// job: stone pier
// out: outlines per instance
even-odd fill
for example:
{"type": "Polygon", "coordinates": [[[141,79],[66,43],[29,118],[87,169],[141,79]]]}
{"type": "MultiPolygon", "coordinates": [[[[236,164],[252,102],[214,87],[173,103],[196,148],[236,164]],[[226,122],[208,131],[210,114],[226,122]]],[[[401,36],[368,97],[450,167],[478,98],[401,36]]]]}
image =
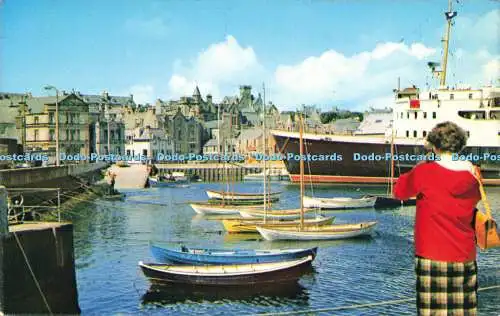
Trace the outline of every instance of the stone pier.
{"type": "Polygon", "coordinates": [[[0,314],[76,314],[80,313],[77,291],[74,259],[73,240],[73,226],[69,223],[47,222],[34,222],[8,226],[7,194],[5,187],[0,186],[0,314]]]}

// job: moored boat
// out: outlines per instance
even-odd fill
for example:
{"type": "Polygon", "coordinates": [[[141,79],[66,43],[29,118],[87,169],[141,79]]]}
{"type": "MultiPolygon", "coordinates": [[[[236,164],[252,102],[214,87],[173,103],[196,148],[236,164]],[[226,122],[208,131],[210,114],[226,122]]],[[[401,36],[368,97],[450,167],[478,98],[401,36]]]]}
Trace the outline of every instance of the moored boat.
{"type": "Polygon", "coordinates": [[[163,176],[158,176],[160,177],[148,177],[149,184],[152,186],[161,187],[189,187],[190,184],[188,179],[184,177],[184,178],[167,177],[163,176]]]}
{"type": "MultiPolygon", "coordinates": [[[[225,200],[232,200],[253,201],[263,201],[265,194],[263,193],[241,193],[211,190],[207,190],[206,192],[210,199],[225,200]]],[[[267,200],[275,201],[279,199],[281,192],[271,192],[266,195],[267,200]]]]}
{"type": "Polygon", "coordinates": [[[268,263],[228,265],[190,266],[180,265],[150,264],[140,261],[139,265],[145,276],[149,278],[152,283],[175,283],[205,285],[217,285],[232,286],[273,283],[296,281],[300,278],[303,273],[307,271],[314,257],[310,255],[304,258],[294,260],[268,263]]]}
{"type": "Polygon", "coordinates": [[[311,255],[313,261],[317,253],[317,247],[304,249],[286,249],[264,250],[242,249],[210,249],[190,248],[182,246],[180,251],[157,246],[151,244],[151,251],[156,260],[162,263],[173,263],[199,265],[210,265],[214,264],[225,265],[263,263],[276,262],[303,258],[311,255]]]}
{"type": "MultiPolygon", "coordinates": [[[[191,203],[190,206],[196,213],[204,215],[234,215],[239,214],[239,210],[241,209],[241,206],[235,205],[220,204],[206,203],[191,203]]],[[[249,206],[244,207],[250,210],[255,207],[249,206]]]]}
{"type": "Polygon", "coordinates": [[[304,207],[310,207],[325,209],[341,209],[362,208],[366,208],[373,207],[377,199],[376,197],[369,196],[365,196],[360,198],[342,197],[331,198],[313,197],[304,196],[303,199],[304,207]]]}
{"type": "Polygon", "coordinates": [[[273,228],[257,227],[257,229],[264,239],[271,241],[280,240],[332,240],[354,238],[369,235],[378,222],[365,222],[363,223],[330,225],[320,226],[305,226],[301,228],[273,228]]]}
{"type": "MultiPolygon", "coordinates": [[[[273,210],[269,210],[265,211],[260,209],[258,210],[244,209],[240,209],[239,212],[240,215],[245,218],[262,218],[266,217],[271,220],[293,220],[301,218],[301,213],[300,209],[295,209],[273,210]]],[[[303,212],[308,216],[314,216],[317,209],[307,209],[303,212]]]]}
{"type": "MultiPolygon", "coordinates": [[[[258,226],[267,228],[284,227],[292,227],[300,225],[300,221],[296,220],[275,220],[265,221],[260,218],[245,218],[243,219],[223,219],[222,223],[225,229],[229,233],[258,233],[256,227],[258,226]]],[[[334,221],[335,217],[324,217],[320,216],[312,219],[304,219],[304,225],[307,226],[322,225],[326,225],[330,224],[334,221]]]]}
{"type": "Polygon", "coordinates": [[[124,200],[126,195],[123,193],[114,193],[116,194],[108,195],[104,195],[103,194],[102,199],[111,201],[116,200],[124,200]]]}

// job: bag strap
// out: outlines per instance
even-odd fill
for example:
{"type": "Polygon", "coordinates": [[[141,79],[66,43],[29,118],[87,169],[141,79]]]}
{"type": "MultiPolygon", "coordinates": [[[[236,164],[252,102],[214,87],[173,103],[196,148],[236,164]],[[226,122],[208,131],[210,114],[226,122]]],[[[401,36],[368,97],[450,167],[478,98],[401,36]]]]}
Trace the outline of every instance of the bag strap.
{"type": "Polygon", "coordinates": [[[483,184],[483,182],[479,166],[475,166],[474,169],[474,176],[477,180],[479,184],[479,188],[483,205],[486,211],[486,214],[485,214],[488,218],[492,218],[492,214],[490,205],[488,200],[486,194],[483,184]]]}

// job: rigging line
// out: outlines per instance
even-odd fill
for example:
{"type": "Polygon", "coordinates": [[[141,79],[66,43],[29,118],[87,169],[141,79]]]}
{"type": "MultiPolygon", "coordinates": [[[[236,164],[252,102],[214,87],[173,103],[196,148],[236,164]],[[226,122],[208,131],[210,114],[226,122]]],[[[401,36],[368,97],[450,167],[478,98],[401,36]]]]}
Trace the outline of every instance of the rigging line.
{"type": "MultiPolygon", "coordinates": [[[[416,298],[402,298],[404,299],[390,300],[380,302],[363,304],[357,304],[345,306],[341,306],[330,308],[315,309],[298,311],[293,311],[273,313],[267,313],[257,314],[260,316],[264,315],[268,316],[275,315],[285,315],[304,314],[336,311],[353,309],[374,307],[375,306],[393,305],[397,304],[408,303],[416,300],[416,298]]],[[[493,285],[495,286],[484,287],[477,290],[478,292],[488,290],[495,289],[499,289],[500,285],[493,285]]]]}
{"type": "Polygon", "coordinates": [[[39,292],[50,315],[53,315],[53,313],[44,294],[36,277],[30,264],[27,256],[22,245],[16,232],[13,232],[14,235],[17,243],[21,251],[26,263],[32,277],[39,292]]]}

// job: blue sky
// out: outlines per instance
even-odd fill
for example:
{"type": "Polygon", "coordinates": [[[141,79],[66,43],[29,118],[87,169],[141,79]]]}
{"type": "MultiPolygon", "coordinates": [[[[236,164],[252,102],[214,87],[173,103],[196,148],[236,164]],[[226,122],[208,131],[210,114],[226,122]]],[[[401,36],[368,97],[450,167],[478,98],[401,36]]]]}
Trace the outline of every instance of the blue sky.
{"type": "MultiPolygon", "coordinates": [[[[72,1],[54,0],[4,0],[1,10],[0,90],[8,92],[30,91],[36,95],[43,94],[42,85],[49,83],[66,90],[76,89],[84,93],[98,93],[105,89],[114,94],[133,94],[138,102],[153,101],[157,98],[168,99],[191,93],[197,83],[203,94],[212,93],[216,99],[237,93],[239,84],[251,84],[258,90],[265,81],[267,97],[283,109],[294,108],[300,103],[321,104],[325,109],[334,104],[359,109],[369,106],[387,106],[399,75],[403,85],[431,83],[426,66],[427,60],[440,60],[446,0],[360,0],[356,1],[316,0],[210,0],[167,0],[163,1],[101,0],[72,1]]],[[[485,0],[462,0],[454,4],[459,13],[452,35],[452,40],[449,83],[485,84],[498,77],[500,24],[499,1],[485,0]]]]}

